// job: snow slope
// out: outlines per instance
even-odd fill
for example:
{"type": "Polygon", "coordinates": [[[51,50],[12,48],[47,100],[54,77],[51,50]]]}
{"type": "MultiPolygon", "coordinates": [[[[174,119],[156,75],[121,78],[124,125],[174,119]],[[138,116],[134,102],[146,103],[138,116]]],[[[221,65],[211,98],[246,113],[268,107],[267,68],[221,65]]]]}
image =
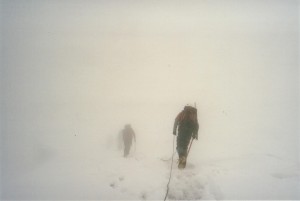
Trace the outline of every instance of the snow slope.
{"type": "MultiPolygon", "coordinates": [[[[270,154],[254,154],[242,155],[234,157],[226,157],[214,158],[210,157],[204,158],[199,158],[193,157],[193,152],[185,170],[177,170],[177,155],[174,156],[173,169],[168,197],[169,200],[217,200],[230,199],[246,200],[269,199],[274,200],[287,199],[299,199],[300,176],[299,167],[292,162],[270,154]]],[[[101,197],[104,199],[141,199],[160,200],[164,198],[171,164],[171,160],[163,161],[158,158],[153,158],[133,155],[126,159],[117,157],[114,160],[107,162],[112,169],[110,186],[115,192],[107,197],[101,197]]],[[[166,155],[163,159],[167,159],[166,155]]]]}
{"type": "MultiPolygon", "coordinates": [[[[8,183],[8,189],[17,189],[17,191],[6,192],[6,198],[20,200],[28,199],[81,200],[164,200],[171,164],[171,152],[145,152],[142,146],[137,146],[136,151],[133,145],[129,158],[122,158],[122,151],[115,147],[99,149],[90,149],[95,152],[59,155],[26,174],[20,175],[15,180],[8,183]]],[[[299,166],[293,162],[271,154],[249,154],[231,157],[225,155],[218,157],[197,153],[205,143],[195,142],[191,150],[189,160],[185,170],[177,170],[177,155],[174,156],[172,175],[167,200],[218,200],[235,199],[244,200],[269,199],[273,200],[286,199],[300,199],[299,191],[300,181],[299,166]]]]}

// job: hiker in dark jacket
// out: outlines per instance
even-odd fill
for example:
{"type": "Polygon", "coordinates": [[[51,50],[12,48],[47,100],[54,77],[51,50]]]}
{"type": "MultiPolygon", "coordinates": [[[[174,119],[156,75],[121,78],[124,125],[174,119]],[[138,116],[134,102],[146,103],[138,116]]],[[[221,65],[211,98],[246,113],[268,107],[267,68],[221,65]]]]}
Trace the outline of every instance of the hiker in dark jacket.
{"type": "Polygon", "coordinates": [[[178,167],[180,168],[184,168],[186,163],[187,151],[191,138],[198,140],[198,132],[199,126],[197,116],[197,109],[191,106],[185,106],[183,111],[180,112],[177,116],[174,123],[173,130],[173,135],[176,135],[177,127],[178,127],[177,143],[177,147],[176,147],[179,157],[179,163],[178,167]]]}
{"type": "Polygon", "coordinates": [[[124,157],[127,157],[129,153],[131,145],[132,145],[132,139],[133,141],[133,138],[136,143],[136,138],[135,133],[130,124],[126,124],[128,125],[125,125],[125,127],[122,132],[123,133],[124,149],[124,157]]]}

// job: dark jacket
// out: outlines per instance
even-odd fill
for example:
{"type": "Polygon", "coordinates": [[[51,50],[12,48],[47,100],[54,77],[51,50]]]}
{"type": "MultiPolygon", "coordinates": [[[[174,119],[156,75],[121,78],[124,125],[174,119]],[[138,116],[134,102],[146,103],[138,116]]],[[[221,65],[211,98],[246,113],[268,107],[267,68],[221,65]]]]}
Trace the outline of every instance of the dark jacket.
{"type": "Polygon", "coordinates": [[[184,110],[179,113],[175,119],[174,125],[173,128],[173,134],[176,135],[177,126],[179,132],[182,130],[188,130],[192,132],[194,137],[198,135],[199,125],[197,117],[197,109],[193,107],[189,106],[185,106],[184,110]]]}
{"type": "Polygon", "coordinates": [[[123,139],[125,143],[131,143],[133,138],[135,140],[136,140],[135,133],[131,127],[126,127],[125,129],[124,127],[123,134],[123,139]]]}

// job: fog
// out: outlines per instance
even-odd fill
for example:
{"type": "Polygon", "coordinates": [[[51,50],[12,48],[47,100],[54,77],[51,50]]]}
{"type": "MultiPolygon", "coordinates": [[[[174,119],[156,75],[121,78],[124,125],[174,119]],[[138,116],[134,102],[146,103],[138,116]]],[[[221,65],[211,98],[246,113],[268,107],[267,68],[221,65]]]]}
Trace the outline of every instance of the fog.
{"type": "MultiPolygon", "coordinates": [[[[200,128],[198,141],[193,146],[193,158],[240,156],[244,154],[271,154],[299,164],[299,12],[298,1],[232,1],[110,1],[41,1],[35,0],[27,1],[3,0],[1,4],[1,186],[2,199],[38,199],[40,190],[34,185],[26,188],[35,192],[34,196],[21,190],[30,181],[22,180],[22,176],[32,174],[40,168],[54,167],[59,158],[66,163],[56,165],[62,170],[82,164],[87,158],[110,157],[109,152],[115,149],[117,136],[126,123],[130,123],[137,134],[137,153],[153,157],[171,155],[173,138],[172,131],[175,117],[186,104],[197,105],[200,128]]],[[[55,173],[48,171],[43,172],[51,178],[55,173]]],[[[88,165],[95,166],[100,165],[92,160],[88,165]]],[[[38,181],[42,185],[50,181],[38,181]]],[[[51,199],[51,194],[43,194],[51,199]]],[[[67,194],[62,199],[69,198],[67,194]]]]}

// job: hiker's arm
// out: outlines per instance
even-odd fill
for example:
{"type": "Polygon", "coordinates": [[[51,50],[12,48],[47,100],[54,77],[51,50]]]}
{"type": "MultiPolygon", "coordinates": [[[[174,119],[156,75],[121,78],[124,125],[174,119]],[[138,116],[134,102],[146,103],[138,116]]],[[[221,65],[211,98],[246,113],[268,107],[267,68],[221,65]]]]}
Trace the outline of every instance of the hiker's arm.
{"type": "Polygon", "coordinates": [[[195,127],[193,134],[193,138],[197,140],[198,140],[198,136],[199,124],[197,121],[195,127]]]}

